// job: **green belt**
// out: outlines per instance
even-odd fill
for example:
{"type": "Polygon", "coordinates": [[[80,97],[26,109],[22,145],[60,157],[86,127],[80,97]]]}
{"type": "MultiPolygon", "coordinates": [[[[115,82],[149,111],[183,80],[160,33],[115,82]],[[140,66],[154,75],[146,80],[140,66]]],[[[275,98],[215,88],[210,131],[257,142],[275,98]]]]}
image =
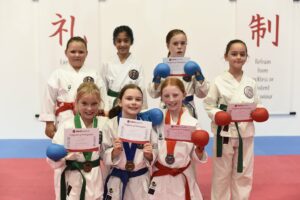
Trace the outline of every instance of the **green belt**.
{"type": "Polygon", "coordinates": [[[80,200],[84,200],[85,198],[86,180],[82,172],[81,171],[87,163],[93,168],[99,166],[100,164],[100,158],[96,159],[98,160],[91,161],[81,162],[71,160],[67,160],[66,163],[67,167],[64,170],[61,175],[61,182],[60,189],[61,193],[60,194],[61,200],[66,200],[67,193],[66,191],[65,172],[68,170],[78,170],[81,175],[82,179],[82,186],[80,196],[80,200]]]}
{"type": "MultiPolygon", "coordinates": [[[[243,144],[242,137],[241,137],[239,129],[238,124],[239,123],[235,122],[235,125],[238,132],[239,144],[238,151],[237,172],[239,173],[243,172],[243,144]]],[[[220,133],[221,133],[222,127],[223,126],[218,126],[217,131],[217,136],[216,134],[217,140],[217,145],[216,156],[218,157],[222,157],[222,156],[223,138],[220,133]]],[[[221,104],[219,107],[221,110],[226,111],[227,109],[227,105],[221,104]]],[[[223,127],[226,128],[226,127],[227,126],[223,127]]],[[[228,124],[227,127],[228,129],[228,124]]]]}
{"type": "Polygon", "coordinates": [[[114,97],[118,97],[119,93],[119,92],[114,91],[110,89],[108,89],[107,94],[109,96],[114,97]]]}

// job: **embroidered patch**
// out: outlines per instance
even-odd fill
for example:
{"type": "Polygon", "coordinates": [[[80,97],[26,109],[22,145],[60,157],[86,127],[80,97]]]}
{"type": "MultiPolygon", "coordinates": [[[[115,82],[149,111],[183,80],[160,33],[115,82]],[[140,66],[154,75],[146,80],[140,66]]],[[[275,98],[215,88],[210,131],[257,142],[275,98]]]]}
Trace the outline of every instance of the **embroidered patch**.
{"type": "Polygon", "coordinates": [[[247,86],[244,88],[244,92],[245,96],[249,98],[249,99],[253,98],[254,95],[253,88],[249,86],[247,86]]]}
{"type": "Polygon", "coordinates": [[[83,81],[84,82],[90,82],[94,83],[94,78],[90,76],[88,76],[84,78],[83,81]]]}
{"type": "Polygon", "coordinates": [[[128,72],[128,76],[133,80],[137,80],[139,76],[139,72],[137,70],[133,69],[128,72]]]}

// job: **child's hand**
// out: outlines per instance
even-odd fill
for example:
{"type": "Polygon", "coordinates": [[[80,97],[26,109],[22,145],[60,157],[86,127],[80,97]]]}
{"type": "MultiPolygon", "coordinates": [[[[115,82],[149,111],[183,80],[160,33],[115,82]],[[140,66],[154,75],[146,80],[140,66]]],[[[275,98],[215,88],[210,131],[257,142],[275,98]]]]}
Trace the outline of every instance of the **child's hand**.
{"type": "Polygon", "coordinates": [[[113,141],[113,145],[112,158],[113,159],[120,155],[123,150],[122,141],[118,138],[117,138],[113,141]]]}
{"type": "Polygon", "coordinates": [[[54,122],[46,122],[45,134],[50,138],[52,139],[54,137],[56,130],[56,126],[55,128],[54,122]]]}
{"type": "Polygon", "coordinates": [[[68,153],[68,155],[64,158],[67,160],[79,160],[81,156],[82,153],[78,152],[70,152],[72,153],[68,153]]]}
{"type": "Polygon", "coordinates": [[[199,159],[200,161],[202,159],[203,155],[204,147],[200,146],[198,146],[195,148],[195,152],[197,156],[199,159]]]}
{"type": "Polygon", "coordinates": [[[145,143],[144,146],[143,150],[144,154],[144,156],[150,163],[153,159],[152,149],[153,151],[153,149],[151,144],[149,143],[145,143]]]}

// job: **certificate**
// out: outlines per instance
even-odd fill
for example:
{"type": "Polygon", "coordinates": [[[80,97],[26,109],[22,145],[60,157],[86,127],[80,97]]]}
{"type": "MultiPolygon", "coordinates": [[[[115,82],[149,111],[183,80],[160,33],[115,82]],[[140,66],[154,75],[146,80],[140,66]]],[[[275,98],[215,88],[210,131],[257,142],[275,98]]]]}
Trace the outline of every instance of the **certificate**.
{"type": "Polygon", "coordinates": [[[165,125],[164,128],[164,135],[166,140],[184,141],[191,142],[191,136],[193,131],[195,131],[195,127],[194,126],[180,125],[165,125]]]}
{"type": "Polygon", "coordinates": [[[118,133],[119,137],[122,141],[135,143],[142,144],[143,144],[150,141],[150,137],[152,129],[152,123],[148,121],[137,120],[124,118],[120,118],[118,130],[118,133]]]}
{"type": "Polygon", "coordinates": [[[169,65],[170,69],[170,74],[173,75],[185,75],[184,68],[185,63],[191,59],[187,57],[169,57],[167,58],[163,58],[163,62],[169,65]]]}
{"type": "Polygon", "coordinates": [[[88,128],[86,129],[65,129],[64,140],[64,145],[67,150],[71,152],[88,152],[97,151],[99,148],[99,130],[96,128],[88,128]]]}
{"type": "Polygon", "coordinates": [[[247,122],[252,121],[252,119],[251,115],[252,111],[256,108],[256,104],[254,103],[243,103],[241,104],[229,104],[227,110],[228,114],[229,112],[231,116],[233,122],[247,122]]]}

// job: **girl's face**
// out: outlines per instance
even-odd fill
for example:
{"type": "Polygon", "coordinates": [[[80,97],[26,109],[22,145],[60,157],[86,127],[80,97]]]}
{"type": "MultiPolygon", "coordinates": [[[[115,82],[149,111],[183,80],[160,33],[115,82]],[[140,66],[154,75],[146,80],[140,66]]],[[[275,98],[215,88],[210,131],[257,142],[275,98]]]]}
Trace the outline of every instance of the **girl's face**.
{"type": "Polygon", "coordinates": [[[86,47],[84,43],[78,41],[74,41],[70,43],[68,48],[65,52],[66,57],[67,56],[69,63],[75,70],[79,70],[83,65],[87,56],[88,53],[86,47]]]}
{"type": "Polygon", "coordinates": [[[123,107],[122,108],[122,117],[132,119],[136,119],[137,114],[141,111],[142,107],[143,99],[142,93],[137,89],[127,89],[124,93],[124,94],[120,102],[119,101],[119,106],[123,107]]]}
{"type": "Polygon", "coordinates": [[[86,122],[92,122],[93,118],[98,114],[99,104],[100,106],[100,101],[99,97],[95,94],[83,94],[77,101],[76,103],[77,109],[80,114],[83,121],[86,122]]]}
{"type": "Polygon", "coordinates": [[[232,44],[227,55],[225,55],[225,60],[228,61],[229,65],[229,69],[236,72],[237,71],[242,71],[242,67],[246,61],[247,59],[247,54],[246,47],[241,43],[235,43],[233,44],[232,44]]]}
{"type": "Polygon", "coordinates": [[[185,54],[187,44],[187,40],[186,35],[185,35],[181,33],[175,35],[171,38],[169,44],[168,42],[167,47],[170,53],[170,57],[183,57],[185,54]]]}
{"type": "Polygon", "coordinates": [[[127,32],[120,32],[116,38],[114,42],[114,44],[117,50],[117,53],[120,55],[127,56],[129,54],[130,48],[132,44],[131,40],[126,33],[127,32]]]}
{"type": "Polygon", "coordinates": [[[182,102],[185,96],[185,95],[179,88],[179,87],[171,85],[169,85],[165,87],[162,92],[162,100],[165,104],[168,110],[171,111],[176,111],[180,112],[180,111],[182,107],[182,102]]]}

